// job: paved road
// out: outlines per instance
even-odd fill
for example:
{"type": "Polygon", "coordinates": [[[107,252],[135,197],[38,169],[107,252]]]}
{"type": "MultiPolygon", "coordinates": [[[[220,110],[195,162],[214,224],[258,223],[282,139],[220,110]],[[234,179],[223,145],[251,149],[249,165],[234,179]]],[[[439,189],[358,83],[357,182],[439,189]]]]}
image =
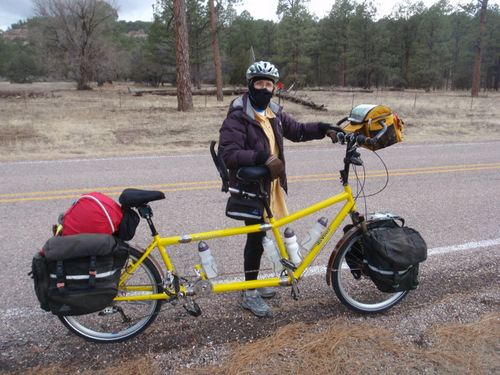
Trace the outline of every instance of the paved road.
{"type": "MultiPolygon", "coordinates": [[[[166,200],[152,204],[155,214],[154,220],[161,235],[177,235],[234,226],[239,223],[225,217],[223,213],[227,196],[221,192],[217,173],[208,152],[203,154],[129,158],[84,159],[80,160],[1,163],[0,199],[1,225],[0,260],[3,264],[0,281],[7,288],[2,290],[3,309],[36,307],[29,279],[25,277],[32,255],[47,239],[59,213],[67,209],[76,197],[86,192],[97,191],[109,194],[117,200],[122,189],[129,186],[163,190],[166,194],[166,200]]],[[[500,237],[498,230],[500,167],[500,142],[478,143],[417,145],[394,146],[379,152],[390,174],[388,185],[382,193],[358,201],[358,210],[377,211],[390,211],[405,217],[408,225],[417,228],[426,239],[430,249],[467,244],[471,246],[482,241],[498,241],[500,237]]],[[[311,147],[289,148],[287,155],[289,181],[289,211],[298,210],[341,190],[337,172],[341,167],[342,151],[339,146],[328,147],[323,143],[311,143],[311,147]]],[[[218,264],[222,272],[231,274],[240,271],[242,237],[214,241],[210,243],[215,254],[226,259],[218,264]]],[[[362,150],[366,171],[364,191],[367,196],[384,187],[386,180],[383,163],[370,152],[362,150]]],[[[188,244],[174,250],[174,262],[191,266],[197,262],[196,244],[188,244]]],[[[315,216],[299,222],[294,229],[300,239],[316,219],[315,216]]],[[[135,240],[139,244],[146,244],[150,237],[143,222],[135,240]]],[[[328,251],[319,256],[315,264],[323,265],[328,251]]],[[[358,168],[358,177],[364,177],[364,171],[358,168]]],[[[358,189],[352,179],[354,193],[358,189]]]]}
{"type": "MultiPolygon", "coordinates": [[[[0,163],[0,261],[2,265],[0,300],[0,349],[10,349],[9,354],[15,357],[16,347],[31,347],[23,364],[28,365],[38,349],[46,350],[47,360],[57,357],[66,345],[79,345],[83,341],[69,335],[54,317],[41,311],[34,295],[31,280],[26,276],[34,253],[48,238],[59,213],[66,210],[78,195],[92,191],[100,191],[116,198],[124,187],[134,187],[163,190],[167,200],[152,203],[156,225],[162,235],[178,235],[234,226],[236,222],[226,218],[223,213],[227,196],[221,192],[217,173],[208,153],[200,154],[51,161],[0,163]],[[47,330],[53,332],[59,344],[53,351],[49,340],[40,335],[47,330]]],[[[491,265],[497,263],[500,246],[498,219],[500,211],[500,142],[496,142],[419,145],[397,145],[379,152],[390,174],[388,185],[382,193],[365,199],[360,198],[357,203],[359,211],[390,211],[405,217],[408,225],[418,229],[427,241],[431,255],[453,252],[450,256],[435,256],[436,262],[427,262],[422,275],[452,287],[463,277],[475,276],[474,283],[482,284],[478,270],[491,274],[491,265]],[[461,271],[449,269],[450,265],[461,271]]],[[[289,147],[287,155],[289,186],[288,204],[291,211],[295,211],[341,191],[338,174],[343,156],[341,147],[318,141],[307,147],[289,147]]],[[[220,271],[230,278],[238,277],[241,266],[243,237],[210,241],[220,271]]],[[[387,181],[382,161],[369,151],[361,150],[367,173],[358,167],[358,176],[364,179],[364,194],[370,195],[382,189],[387,181]]],[[[189,273],[192,265],[198,262],[195,244],[179,245],[173,252],[174,264],[189,273]]],[[[332,296],[333,292],[324,286],[324,277],[311,277],[314,284],[303,288],[313,294],[332,296]]],[[[227,319],[226,314],[213,316],[218,304],[207,303],[208,320],[197,323],[181,323],[186,329],[188,324],[198,324],[202,327],[217,319],[227,319]]],[[[294,229],[299,238],[303,237],[319,214],[297,224],[294,229]]],[[[330,254],[328,249],[315,260],[313,269],[320,272],[330,254]]],[[[147,243],[149,236],[143,222],[134,241],[140,244],[147,243]]],[[[319,302],[314,311],[332,315],[328,306],[319,302]]],[[[167,340],[168,334],[161,334],[161,318],[157,327],[148,329],[167,340]]],[[[108,351],[110,357],[121,351],[124,347],[114,347],[108,351]]],[[[411,303],[419,304],[423,294],[416,293],[411,303]]],[[[306,317],[311,304],[301,307],[306,317]]],[[[344,311],[336,303],[334,315],[344,311]]],[[[100,352],[99,347],[93,347],[93,356],[100,352]]],[[[286,304],[280,308],[284,311],[292,309],[286,304]]],[[[221,331],[220,335],[229,336],[233,333],[221,331]]],[[[428,298],[437,290],[430,288],[428,298]]],[[[182,312],[174,316],[178,323],[182,312]]],[[[358,185],[352,180],[354,193],[358,185]]],[[[172,318],[169,312],[162,319],[172,318]]]]}

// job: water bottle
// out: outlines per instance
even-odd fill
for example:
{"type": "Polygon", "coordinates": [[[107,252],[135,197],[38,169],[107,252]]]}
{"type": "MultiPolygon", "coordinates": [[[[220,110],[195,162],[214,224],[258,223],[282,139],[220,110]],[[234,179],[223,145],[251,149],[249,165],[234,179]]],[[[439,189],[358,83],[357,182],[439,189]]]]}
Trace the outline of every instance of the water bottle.
{"type": "Polygon", "coordinates": [[[264,249],[265,252],[267,257],[271,264],[272,268],[274,272],[280,272],[283,270],[283,266],[281,263],[281,256],[278,251],[274,243],[269,237],[265,236],[264,237],[262,241],[264,249]]]}
{"type": "Polygon", "coordinates": [[[212,257],[210,248],[203,240],[198,244],[198,248],[202,266],[206,277],[209,278],[213,278],[218,275],[216,265],[213,257],[212,257]]]}
{"type": "Polygon", "coordinates": [[[302,247],[308,251],[310,251],[324,233],[326,229],[328,221],[328,218],[322,216],[309,231],[301,243],[302,247]]]}
{"type": "Polygon", "coordinates": [[[285,247],[287,251],[289,257],[292,263],[294,263],[297,267],[302,261],[302,256],[300,252],[300,247],[297,241],[296,236],[292,228],[287,227],[284,233],[285,235],[284,243],[285,241],[285,247]]]}

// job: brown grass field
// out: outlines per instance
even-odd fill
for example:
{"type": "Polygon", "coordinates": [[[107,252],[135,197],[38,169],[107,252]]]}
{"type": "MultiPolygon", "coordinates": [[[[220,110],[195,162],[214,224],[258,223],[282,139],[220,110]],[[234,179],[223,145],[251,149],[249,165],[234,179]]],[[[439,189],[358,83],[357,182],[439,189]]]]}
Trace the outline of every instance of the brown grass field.
{"type": "MultiPolygon", "coordinates": [[[[217,102],[214,96],[193,96],[195,110],[187,113],[177,112],[177,97],[146,94],[134,97],[133,91],[147,89],[130,83],[119,83],[77,93],[73,83],[40,83],[28,85],[15,85],[3,82],[0,86],[0,162],[36,160],[195,152],[208,152],[209,141],[218,139],[218,130],[225,117],[228,105],[234,97],[226,96],[223,102],[217,102]]],[[[355,323],[340,319],[319,322],[313,326],[302,323],[288,324],[267,337],[245,344],[234,344],[223,363],[203,369],[179,369],[181,374],[292,374],[417,373],[452,374],[498,374],[498,338],[500,314],[485,315],[476,323],[430,327],[420,342],[403,340],[389,327],[355,323]],[[285,338],[291,335],[301,338],[292,343],[285,338]],[[474,338],[474,345],[470,345],[470,338],[474,338]]],[[[284,103],[285,110],[300,121],[320,121],[333,123],[349,114],[351,108],[359,104],[370,103],[388,106],[405,121],[405,143],[435,142],[470,142],[500,139],[500,94],[487,92],[472,100],[469,92],[410,92],[374,91],[370,93],[315,90],[303,90],[292,94],[325,106],[327,111],[318,111],[288,101],[284,103]]],[[[161,362],[147,357],[117,359],[105,369],[78,371],[83,374],[162,374],[161,362]]],[[[66,363],[56,363],[51,367],[20,371],[40,375],[75,373],[66,363]]]]}
{"type": "MultiPolygon", "coordinates": [[[[178,111],[176,97],[146,94],[134,97],[133,92],[145,89],[132,83],[118,83],[82,92],[76,91],[73,83],[39,83],[28,85],[18,85],[0,82],[0,161],[32,160],[123,155],[137,155],[203,151],[208,152],[209,141],[218,139],[218,130],[225,117],[230,102],[235,96],[225,96],[224,102],[217,102],[215,96],[193,95],[195,111],[184,113],[178,111]]],[[[479,97],[472,99],[469,92],[431,92],[415,91],[409,92],[375,91],[371,93],[313,90],[303,90],[292,94],[298,97],[325,106],[327,111],[320,111],[287,101],[283,102],[285,110],[300,121],[320,121],[333,123],[348,115],[352,107],[361,104],[381,104],[389,107],[405,121],[405,142],[461,142],[500,139],[500,93],[482,93],[479,97]]]]}

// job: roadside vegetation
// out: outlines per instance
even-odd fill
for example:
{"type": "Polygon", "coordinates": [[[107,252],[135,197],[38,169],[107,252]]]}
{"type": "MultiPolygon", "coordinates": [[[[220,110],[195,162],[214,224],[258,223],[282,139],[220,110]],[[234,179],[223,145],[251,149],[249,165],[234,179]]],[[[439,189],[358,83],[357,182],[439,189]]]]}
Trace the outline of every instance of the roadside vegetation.
{"type": "MultiPolygon", "coordinates": [[[[35,83],[29,86],[0,83],[0,112],[2,119],[0,130],[0,161],[30,160],[133,155],[148,155],[181,152],[208,152],[210,141],[218,139],[218,132],[233,96],[228,96],[221,102],[213,95],[193,95],[194,111],[179,113],[175,95],[154,95],[155,91],[138,96],[133,94],[144,89],[143,85],[123,83],[105,84],[101,86],[93,85],[93,90],[77,91],[71,82],[35,83]]],[[[374,90],[370,92],[362,91],[313,89],[294,92],[290,94],[326,107],[322,110],[317,110],[276,97],[272,99],[283,105],[286,111],[301,121],[320,121],[334,123],[348,115],[351,109],[360,104],[378,104],[390,107],[405,123],[404,144],[419,142],[463,142],[500,139],[500,117],[497,112],[500,94],[491,92],[474,99],[466,92],[410,90],[398,91],[374,90]]],[[[175,93],[175,88],[169,87],[158,91],[175,93]]],[[[308,145],[294,144],[294,148],[308,145]]]]}
{"type": "MultiPolygon", "coordinates": [[[[188,37],[191,82],[195,87],[216,82],[213,46],[216,40],[219,46],[220,68],[224,85],[245,85],[245,70],[253,60],[270,60],[278,66],[285,89],[312,87],[351,87],[373,89],[474,90],[474,78],[477,84],[472,96],[477,96],[480,90],[498,90],[500,78],[500,10],[498,4],[488,4],[488,0],[479,0],[454,8],[446,0],[438,1],[427,8],[422,2],[410,1],[402,2],[394,8],[392,14],[381,17],[372,3],[353,0],[339,0],[334,3],[329,14],[321,20],[311,14],[308,1],[279,1],[277,11],[279,22],[253,19],[247,11],[237,15],[233,6],[234,0],[216,1],[213,10],[216,19],[215,30],[216,39],[212,38],[209,1],[186,0],[186,25],[188,37]]],[[[106,1],[88,0],[36,0],[34,4],[34,17],[14,24],[0,36],[0,76],[14,82],[26,83],[42,80],[72,80],[78,89],[90,89],[93,83],[103,84],[112,81],[131,81],[156,86],[176,83],[176,41],[173,0],[157,0],[154,4],[154,22],[132,22],[118,21],[118,10],[106,1]]]]}

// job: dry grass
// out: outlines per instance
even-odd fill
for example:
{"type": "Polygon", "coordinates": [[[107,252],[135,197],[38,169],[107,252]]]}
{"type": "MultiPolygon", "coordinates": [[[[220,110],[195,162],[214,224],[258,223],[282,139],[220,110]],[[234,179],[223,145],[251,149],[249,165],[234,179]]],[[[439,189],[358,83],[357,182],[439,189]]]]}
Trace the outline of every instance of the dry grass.
{"type": "Polygon", "coordinates": [[[492,374],[498,370],[500,342],[500,314],[486,315],[480,322],[463,325],[433,326],[417,340],[411,341],[396,338],[388,326],[372,327],[350,323],[344,319],[325,322],[318,326],[312,326],[301,323],[288,325],[263,339],[247,345],[239,346],[228,363],[222,368],[203,369],[196,373],[209,373],[229,375],[256,374],[268,375],[289,374],[350,374],[359,373],[382,374],[411,374],[422,373],[445,374],[492,374]],[[294,341],[289,341],[289,337],[299,337],[294,341]]]}
{"type": "MultiPolygon", "coordinates": [[[[266,337],[244,345],[232,346],[233,353],[221,365],[195,369],[182,368],[179,373],[184,374],[242,375],[246,374],[265,375],[292,374],[357,374],[361,373],[380,374],[420,374],[424,373],[445,375],[466,374],[498,374],[500,342],[500,313],[486,315],[478,322],[456,325],[434,325],[416,339],[398,338],[399,334],[386,325],[375,327],[369,325],[349,322],[343,318],[321,321],[314,325],[299,323],[289,324],[266,337]]],[[[145,374],[163,374],[161,361],[155,361],[154,356],[131,358],[100,370],[92,369],[81,372],[82,375],[145,374]]],[[[72,372],[70,363],[59,363],[51,367],[31,369],[27,374],[48,375],[67,373],[72,372]]]]}
{"type": "MultiPolygon", "coordinates": [[[[119,83],[83,92],[77,92],[72,83],[40,83],[29,85],[17,85],[1,82],[0,87],[0,161],[62,158],[144,154],[160,154],[172,152],[206,151],[211,140],[218,138],[218,130],[225,117],[229,103],[234,97],[226,96],[224,102],[217,102],[214,96],[193,96],[195,111],[187,113],[177,112],[177,97],[152,95],[132,96],[131,91],[144,89],[133,84],[119,83]]],[[[498,106],[500,93],[487,93],[480,97],[472,99],[467,92],[402,92],[376,91],[372,93],[319,91],[300,91],[295,94],[326,106],[328,111],[317,111],[289,102],[284,103],[286,111],[301,121],[335,122],[348,114],[352,106],[364,103],[376,103],[388,106],[404,119],[406,127],[405,142],[432,141],[462,141],[500,139],[500,113],[498,106]]]]}

